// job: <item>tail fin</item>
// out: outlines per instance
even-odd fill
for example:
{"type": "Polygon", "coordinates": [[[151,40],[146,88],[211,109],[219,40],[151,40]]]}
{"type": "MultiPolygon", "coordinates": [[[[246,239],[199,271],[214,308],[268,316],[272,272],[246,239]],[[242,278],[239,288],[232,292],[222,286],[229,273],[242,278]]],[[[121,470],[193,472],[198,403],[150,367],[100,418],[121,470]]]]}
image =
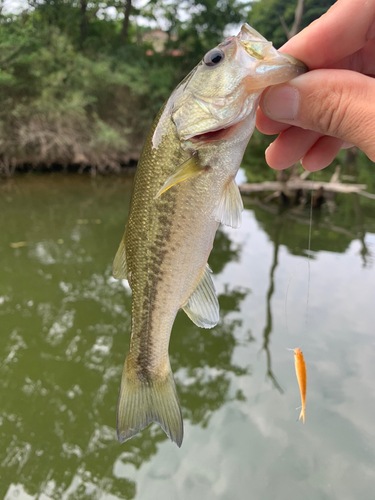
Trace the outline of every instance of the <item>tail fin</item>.
{"type": "Polygon", "coordinates": [[[299,418],[297,419],[300,420],[302,418],[303,419],[303,423],[305,423],[305,409],[302,405],[302,407],[299,418]]]}
{"type": "Polygon", "coordinates": [[[119,442],[122,443],[129,439],[152,422],[158,422],[168,437],[180,447],[183,439],[183,421],[175,384],[171,370],[166,378],[160,381],[142,381],[135,377],[128,377],[125,369],[121,383],[117,412],[117,433],[119,442]]]}

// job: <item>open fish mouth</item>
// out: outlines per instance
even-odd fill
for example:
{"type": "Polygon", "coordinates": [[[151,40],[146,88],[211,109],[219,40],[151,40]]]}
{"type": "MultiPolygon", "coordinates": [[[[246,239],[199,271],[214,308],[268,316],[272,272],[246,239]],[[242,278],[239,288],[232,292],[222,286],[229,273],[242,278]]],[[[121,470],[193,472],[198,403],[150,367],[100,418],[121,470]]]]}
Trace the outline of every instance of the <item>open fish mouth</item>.
{"type": "Polygon", "coordinates": [[[235,125],[231,125],[233,126],[230,126],[211,131],[206,132],[193,136],[188,140],[194,143],[200,142],[204,142],[204,143],[222,140],[228,137],[230,130],[235,125]]]}
{"type": "Polygon", "coordinates": [[[187,138],[188,141],[194,144],[202,144],[213,143],[211,142],[226,140],[233,136],[241,125],[246,116],[238,121],[238,119],[233,121],[224,126],[214,129],[208,130],[199,134],[194,135],[187,138]]]}

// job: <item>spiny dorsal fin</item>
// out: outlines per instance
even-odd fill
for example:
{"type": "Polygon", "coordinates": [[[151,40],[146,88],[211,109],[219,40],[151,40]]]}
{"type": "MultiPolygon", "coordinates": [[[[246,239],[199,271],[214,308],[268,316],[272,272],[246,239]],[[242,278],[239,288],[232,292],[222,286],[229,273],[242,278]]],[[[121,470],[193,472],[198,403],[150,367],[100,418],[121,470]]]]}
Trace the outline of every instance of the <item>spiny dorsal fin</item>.
{"type": "Polygon", "coordinates": [[[229,226],[233,228],[238,228],[241,226],[242,218],[243,204],[239,189],[234,179],[223,189],[223,190],[217,207],[214,214],[217,221],[229,226]]]}
{"type": "Polygon", "coordinates": [[[190,158],[179,166],[171,176],[167,178],[161,189],[158,192],[155,197],[155,199],[165,192],[169,189],[176,184],[199,174],[204,171],[204,169],[199,162],[198,153],[194,153],[190,158]]]}
{"type": "Polygon", "coordinates": [[[207,264],[204,272],[197,287],[189,298],[186,304],[182,308],[188,316],[197,326],[205,328],[212,328],[219,322],[219,306],[215,291],[215,288],[210,273],[212,272],[207,264]]]}
{"type": "Polygon", "coordinates": [[[113,277],[116,279],[128,279],[128,276],[126,260],[125,239],[126,231],[125,231],[114,259],[112,270],[113,277]]]}

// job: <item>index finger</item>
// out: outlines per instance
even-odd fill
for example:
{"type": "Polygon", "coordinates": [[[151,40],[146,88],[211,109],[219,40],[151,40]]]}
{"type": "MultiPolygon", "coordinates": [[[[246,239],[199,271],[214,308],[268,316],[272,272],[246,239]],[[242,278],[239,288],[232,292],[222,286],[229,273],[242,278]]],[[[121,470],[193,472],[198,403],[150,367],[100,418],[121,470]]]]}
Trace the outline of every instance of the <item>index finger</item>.
{"type": "Polygon", "coordinates": [[[325,14],[286,43],[280,50],[290,54],[301,60],[311,69],[324,68],[360,50],[368,40],[375,38],[375,0],[338,0],[325,14]]]}

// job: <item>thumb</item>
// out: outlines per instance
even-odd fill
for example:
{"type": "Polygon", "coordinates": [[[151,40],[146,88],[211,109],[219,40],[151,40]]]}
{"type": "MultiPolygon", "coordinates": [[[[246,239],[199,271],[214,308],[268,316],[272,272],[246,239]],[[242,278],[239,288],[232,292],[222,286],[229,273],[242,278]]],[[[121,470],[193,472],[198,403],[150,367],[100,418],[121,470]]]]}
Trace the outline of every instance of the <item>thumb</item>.
{"type": "Polygon", "coordinates": [[[309,72],[294,79],[286,84],[271,87],[262,95],[261,108],[265,115],[273,120],[338,138],[346,142],[354,144],[364,151],[371,160],[375,162],[375,79],[353,71],[343,70],[322,69],[309,72]]]}

